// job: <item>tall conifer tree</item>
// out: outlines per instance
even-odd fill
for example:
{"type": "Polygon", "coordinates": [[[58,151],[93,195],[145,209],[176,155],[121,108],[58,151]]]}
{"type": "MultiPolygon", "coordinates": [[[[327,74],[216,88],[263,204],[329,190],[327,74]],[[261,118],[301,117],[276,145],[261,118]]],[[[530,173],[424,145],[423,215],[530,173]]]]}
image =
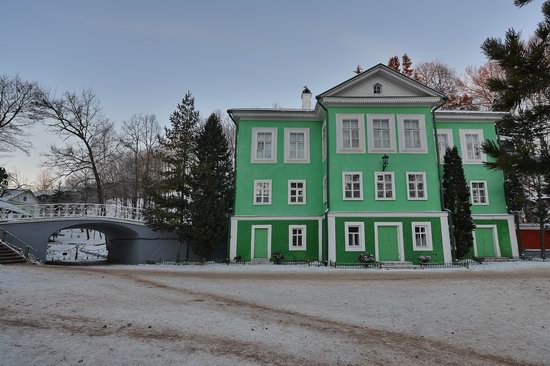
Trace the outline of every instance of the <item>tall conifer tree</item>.
{"type": "Polygon", "coordinates": [[[466,181],[461,158],[456,147],[451,148],[453,149],[448,149],[444,158],[443,187],[445,208],[449,210],[451,214],[452,226],[451,230],[455,241],[456,250],[455,255],[458,258],[462,258],[468,254],[473,245],[473,235],[472,233],[475,228],[471,215],[470,193],[466,181]]]}

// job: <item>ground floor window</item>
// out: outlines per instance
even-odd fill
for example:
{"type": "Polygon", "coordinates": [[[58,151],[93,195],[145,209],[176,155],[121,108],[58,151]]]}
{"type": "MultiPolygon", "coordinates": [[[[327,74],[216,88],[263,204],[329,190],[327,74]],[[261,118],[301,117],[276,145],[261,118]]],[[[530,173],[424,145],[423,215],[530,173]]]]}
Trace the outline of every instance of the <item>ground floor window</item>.
{"type": "Polygon", "coordinates": [[[433,250],[431,234],[431,222],[413,222],[412,227],[413,249],[421,251],[429,250],[433,250]]]}
{"type": "Polygon", "coordinates": [[[395,200],[394,183],[394,176],[393,172],[389,173],[377,172],[375,174],[375,185],[376,191],[375,200],[395,200]]]}
{"type": "Polygon", "coordinates": [[[254,205],[267,205],[271,204],[271,180],[255,180],[254,183],[255,188],[254,205]]]}
{"type": "Polygon", "coordinates": [[[488,205],[487,184],[485,181],[471,181],[470,184],[471,194],[472,200],[472,204],[477,205],[488,205]]]}
{"type": "Polygon", "coordinates": [[[306,204],[306,185],[305,180],[288,180],[288,205],[302,204],[306,204]]]}
{"type": "Polygon", "coordinates": [[[289,228],[289,250],[306,250],[306,225],[290,225],[289,228]]]}
{"type": "Polygon", "coordinates": [[[345,225],[345,241],[346,251],[364,251],[365,246],[364,239],[364,223],[360,222],[346,222],[345,225]]]}

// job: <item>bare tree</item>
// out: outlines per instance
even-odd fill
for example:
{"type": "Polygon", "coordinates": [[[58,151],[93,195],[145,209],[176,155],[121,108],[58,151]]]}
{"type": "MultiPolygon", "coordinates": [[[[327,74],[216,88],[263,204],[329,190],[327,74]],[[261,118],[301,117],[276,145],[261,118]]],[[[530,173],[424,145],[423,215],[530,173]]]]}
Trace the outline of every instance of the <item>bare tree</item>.
{"type": "Polygon", "coordinates": [[[0,75],[0,152],[7,152],[15,150],[20,150],[26,153],[31,146],[29,142],[24,139],[25,133],[24,128],[40,119],[40,115],[36,109],[36,102],[40,89],[36,82],[22,80],[19,76],[9,77],[6,75],[0,75]]]}
{"type": "Polygon", "coordinates": [[[489,79],[499,79],[503,77],[503,70],[495,61],[488,61],[480,67],[468,66],[462,79],[457,79],[458,88],[462,94],[469,95],[472,99],[472,104],[483,110],[491,110],[494,102],[497,96],[496,93],[492,92],[487,84],[489,79]]]}
{"type": "Polygon", "coordinates": [[[66,92],[62,97],[58,98],[48,92],[41,93],[38,103],[43,117],[47,119],[50,129],[62,136],[66,142],[62,148],[52,144],[49,152],[43,155],[46,159],[42,164],[46,167],[56,169],[60,176],[66,177],[85,172],[90,172],[94,179],[98,203],[105,204],[105,195],[102,176],[103,172],[115,156],[117,141],[114,129],[114,124],[103,116],[97,94],[92,90],[84,90],[79,94],[66,92]]]}
{"type": "Polygon", "coordinates": [[[38,173],[37,177],[36,184],[34,185],[37,190],[46,191],[51,189],[54,187],[55,181],[51,174],[48,170],[42,170],[38,173]]]}
{"type": "Polygon", "coordinates": [[[418,81],[437,91],[446,95],[457,94],[457,75],[455,69],[444,63],[439,60],[434,61],[422,62],[417,64],[415,70],[418,81]]]}

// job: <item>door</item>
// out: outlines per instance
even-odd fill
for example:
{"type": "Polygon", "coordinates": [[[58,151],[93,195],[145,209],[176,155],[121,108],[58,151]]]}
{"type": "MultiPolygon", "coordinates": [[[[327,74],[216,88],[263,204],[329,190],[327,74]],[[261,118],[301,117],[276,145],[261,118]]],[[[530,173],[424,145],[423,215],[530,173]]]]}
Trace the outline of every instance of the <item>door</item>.
{"type": "Polygon", "coordinates": [[[254,228],[254,258],[268,258],[268,228],[254,228]]]}
{"type": "Polygon", "coordinates": [[[475,231],[476,242],[477,250],[477,257],[496,257],[495,248],[493,234],[493,227],[478,227],[475,231]]]}
{"type": "Polygon", "coordinates": [[[379,261],[400,261],[399,248],[399,231],[397,226],[378,226],[377,232],[378,238],[378,247],[379,261]]]}

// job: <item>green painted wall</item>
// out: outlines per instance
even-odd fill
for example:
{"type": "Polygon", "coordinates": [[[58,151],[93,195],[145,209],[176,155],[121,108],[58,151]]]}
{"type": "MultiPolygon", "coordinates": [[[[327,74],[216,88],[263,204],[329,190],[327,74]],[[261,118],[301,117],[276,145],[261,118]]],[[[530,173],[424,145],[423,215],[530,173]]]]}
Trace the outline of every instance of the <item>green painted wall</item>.
{"type": "MultiPolygon", "coordinates": [[[[497,232],[501,254],[502,257],[512,257],[511,233],[509,232],[508,221],[504,220],[474,220],[475,225],[497,225],[497,232]]],[[[470,256],[474,256],[474,249],[472,248],[470,252],[470,256]]]]}
{"type": "Polygon", "coordinates": [[[360,252],[349,252],[345,250],[345,222],[363,222],[365,230],[365,250],[373,255],[375,252],[375,241],[374,222],[402,222],[403,228],[403,238],[405,261],[409,261],[414,263],[418,263],[417,256],[424,255],[432,256],[432,263],[443,263],[444,259],[441,229],[440,218],[395,218],[379,217],[381,218],[371,217],[367,218],[363,217],[337,217],[335,220],[336,230],[335,228],[336,238],[336,261],[342,263],[356,263],[360,252]],[[433,251],[413,251],[412,226],[412,222],[431,222],[433,251]]]}
{"type": "MultiPolygon", "coordinates": [[[[332,107],[328,108],[330,169],[330,211],[336,211],[440,211],[440,205],[439,184],[431,110],[427,107],[387,107],[353,108],[332,107]],[[382,157],[385,153],[345,154],[337,154],[336,114],[340,113],[365,114],[365,125],[367,125],[367,114],[394,114],[397,135],[397,114],[423,114],[425,118],[427,136],[428,154],[388,153],[389,162],[386,172],[394,172],[396,200],[388,201],[375,201],[374,178],[374,172],[382,171],[382,157]],[[344,201],[342,197],[342,171],[363,171],[363,201],[344,201]],[[407,189],[406,172],[414,172],[426,172],[428,200],[422,201],[411,201],[407,199],[407,189]]],[[[367,128],[365,128],[365,144],[368,150],[367,128]]],[[[396,136],[398,147],[400,143],[398,136],[396,136]]]]}
{"type": "Polygon", "coordinates": [[[245,260],[250,260],[251,249],[250,247],[251,241],[252,225],[272,225],[271,238],[272,247],[271,248],[271,254],[278,252],[282,252],[286,260],[318,260],[318,220],[301,221],[291,220],[240,220],[238,224],[237,233],[237,256],[241,256],[245,260]],[[306,241],[307,243],[305,251],[289,251],[289,225],[306,225],[306,241]]]}

